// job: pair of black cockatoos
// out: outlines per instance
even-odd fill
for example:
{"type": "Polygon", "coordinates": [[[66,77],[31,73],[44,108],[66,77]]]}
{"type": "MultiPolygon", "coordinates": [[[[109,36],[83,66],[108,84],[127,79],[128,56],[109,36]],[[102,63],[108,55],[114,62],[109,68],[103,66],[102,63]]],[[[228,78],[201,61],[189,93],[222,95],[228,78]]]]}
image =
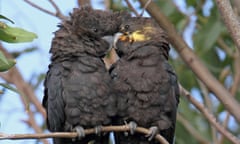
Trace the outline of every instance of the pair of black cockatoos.
{"type": "Polygon", "coordinates": [[[54,144],[85,144],[89,143],[100,144],[107,144],[109,135],[106,133],[100,133],[101,126],[106,125],[120,125],[130,123],[132,135],[127,136],[123,133],[116,133],[116,143],[123,144],[158,143],[153,138],[159,131],[171,144],[173,141],[176,118],[176,114],[179,95],[176,76],[170,65],[167,63],[169,47],[166,35],[160,27],[150,18],[132,17],[128,13],[122,12],[110,12],[98,10],[94,10],[88,6],[80,9],[75,9],[69,20],[62,23],[59,30],[55,33],[50,52],[52,53],[51,60],[44,84],[45,88],[44,93],[43,105],[46,109],[47,113],[47,125],[49,130],[53,132],[65,132],[76,131],[79,135],[79,139],[55,138],[54,144]],[[112,45],[115,48],[120,58],[111,68],[108,72],[102,59],[112,45]],[[147,139],[143,134],[133,133],[135,126],[150,128],[151,132],[147,139]],[[85,136],[84,129],[95,127],[98,135],[94,134],[85,136]],[[106,36],[116,34],[113,41],[106,40],[106,36]]]}

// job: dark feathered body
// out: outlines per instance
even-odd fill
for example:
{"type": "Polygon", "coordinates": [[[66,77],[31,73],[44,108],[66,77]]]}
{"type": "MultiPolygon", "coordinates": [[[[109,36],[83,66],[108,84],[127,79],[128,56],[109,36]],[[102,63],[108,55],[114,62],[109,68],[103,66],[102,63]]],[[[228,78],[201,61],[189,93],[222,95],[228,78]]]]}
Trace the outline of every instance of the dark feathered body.
{"type": "MultiPolygon", "coordinates": [[[[113,34],[118,26],[115,22],[117,22],[116,18],[120,15],[98,10],[93,10],[90,8],[84,8],[82,9],[75,9],[71,17],[71,20],[65,22],[61,25],[59,30],[55,33],[55,37],[53,38],[50,52],[52,53],[51,62],[44,84],[45,88],[44,93],[43,105],[46,109],[47,113],[47,124],[50,131],[54,132],[73,131],[74,127],[81,126],[84,128],[92,128],[99,125],[111,125],[111,117],[116,114],[116,102],[110,87],[111,79],[101,58],[105,54],[109,47],[108,43],[100,38],[103,36],[113,34]]],[[[73,142],[71,139],[55,139],[55,144],[70,144],[78,143],[85,144],[89,141],[95,139],[95,143],[108,143],[108,136],[102,137],[101,138],[94,135],[88,135],[80,141],[73,142]]]]}
{"type": "MultiPolygon", "coordinates": [[[[119,39],[119,40],[116,44],[117,53],[120,54],[120,60],[112,67],[111,74],[114,80],[115,89],[119,93],[117,101],[118,105],[118,117],[116,120],[118,124],[123,124],[126,122],[134,121],[141,127],[149,128],[153,126],[157,126],[163,136],[171,143],[173,142],[175,128],[176,116],[179,94],[177,82],[177,77],[167,60],[168,58],[169,45],[167,41],[166,35],[161,28],[158,27],[151,19],[145,18],[132,18],[130,19],[126,19],[122,24],[122,30],[126,35],[119,39]]],[[[148,142],[147,138],[141,134],[130,135],[127,137],[120,133],[117,136],[117,140],[119,144],[136,144],[159,143],[155,141],[148,142]]]]}

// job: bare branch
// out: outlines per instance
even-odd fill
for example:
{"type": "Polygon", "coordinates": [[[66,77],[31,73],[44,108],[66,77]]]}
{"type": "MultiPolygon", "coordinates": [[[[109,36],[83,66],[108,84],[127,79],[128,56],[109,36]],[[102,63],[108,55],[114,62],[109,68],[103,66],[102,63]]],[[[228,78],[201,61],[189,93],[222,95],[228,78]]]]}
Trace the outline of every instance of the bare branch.
{"type": "MultiPolygon", "coordinates": [[[[205,85],[200,81],[198,80],[199,85],[201,89],[201,91],[205,100],[207,110],[208,109],[211,113],[213,108],[212,106],[212,102],[209,96],[209,91],[205,85]]],[[[213,143],[217,143],[217,133],[215,127],[211,125],[211,129],[213,141],[213,143]]]]}
{"type": "Polygon", "coordinates": [[[129,9],[136,15],[134,16],[138,16],[136,17],[140,16],[137,11],[132,5],[129,1],[130,0],[125,0],[126,4],[127,4],[129,9]]]}
{"type": "Polygon", "coordinates": [[[178,113],[177,118],[177,119],[186,129],[187,131],[188,129],[189,133],[191,133],[191,134],[199,143],[204,144],[212,144],[197,131],[196,130],[189,122],[189,121],[185,119],[182,115],[178,113]]]}
{"type": "Polygon", "coordinates": [[[234,10],[236,10],[238,15],[240,14],[240,1],[238,0],[234,0],[232,1],[233,3],[234,10]]]}
{"type": "Polygon", "coordinates": [[[234,54],[233,50],[228,47],[222,38],[219,37],[217,40],[217,44],[219,45],[221,49],[225,51],[229,56],[233,57],[234,55],[234,54]]]}
{"type": "Polygon", "coordinates": [[[185,96],[200,112],[201,110],[201,112],[205,117],[211,124],[212,125],[223,135],[227,138],[232,142],[236,144],[239,144],[240,142],[240,140],[238,139],[218,123],[216,119],[208,110],[208,109],[204,108],[206,107],[200,103],[192,96],[191,95],[181,84],[179,84],[180,90],[180,94],[185,96]]]}
{"type": "Polygon", "coordinates": [[[143,9],[140,15],[141,16],[143,16],[144,13],[146,8],[147,8],[150,3],[151,1],[152,3],[152,0],[148,0],[145,4],[142,9],[143,9]]]}
{"type": "Polygon", "coordinates": [[[108,10],[109,10],[111,5],[111,1],[109,0],[104,0],[105,9],[108,10]]]}
{"type": "Polygon", "coordinates": [[[53,16],[57,17],[62,20],[67,20],[67,17],[62,14],[60,10],[55,3],[51,0],[49,0],[49,1],[55,9],[57,11],[55,13],[45,9],[34,3],[28,0],[24,0],[24,1],[33,7],[41,11],[53,16]]]}
{"type": "MultiPolygon", "coordinates": [[[[79,135],[75,132],[55,132],[57,133],[41,134],[10,134],[0,133],[0,140],[9,139],[13,140],[22,139],[35,139],[52,138],[75,138],[79,135]]],[[[130,127],[127,125],[123,125],[121,126],[105,126],[101,128],[101,131],[104,132],[112,132],[110,131],[119,132],[130,131],[130,127]]],[[[147,135],[150,133],[150,130],[142,127],[137,127],[136,130],[136,132],[141,133],[147,135]]],[[[158,133],[155,137],[155,139],[159,141],[162,144],[169,144],[165,139],[164,137],[163,137],[159,134],[158,133]]],[[[95,134],[96,130],[93,128],[89,129],[85,129],[84,131],[86,135],[93,134],[95,134]]]]}
{"type": "MultiPolygon", "coordinates": [[[[33,90],[29,84],[25,82],[22,76],[16,67],[12,67],[8,72],[4,73],[0,73],[0,77],[1,77],[6,81],[15,85],[16,87],[21,93],[20,97],[24,106],[25,109],[28,115],[28,119],[27,121],[29,126],[33,128],[37,134],[42,132],[42,130],[38,125],[35,120],[33,112],[29,110],[29,104],[28,100],[30,100],[30,101],[42,115],[45,119],[46,115],[46,113],[40,102],[38,100],[33,90]]],[[[0,44],[0,49],[4,54],[7,58],[11,58],[11,56],[0,44]]],[[[44,144],[48,144],[48,141],[44,140],[43,141],[44,144]]]]}
{"type": "Polygon", "coordinates": [[[80,7],[85,5],[89,5],[90,6],[91,5],[90,0],[78,0],[78,6],[80,7]]]}
{"type": "MultiPolygon", "coordinates": [[[[211,90],[222,103],[225,107],[235,118],[239,123],[240,121],[240,117],[239,113],[240,105],[231,95],[226,89],[210,72],[204,65],[201,61],[188,46],[184,41],[180,35],[178,34],[173,25],[167,18],[160,10],[158,6],[152,2],[151,2],[147,8],[147,10],[149,13],[158,23],[167,33],[169,37],[169,39],[171,43],[185,62],[197,76],[208,88],[210,90],[211,90]]],[[[139,1],[143,7],[148,0],[139,0],[139,1]]]]}
{"type": "MultiPolygon", "coordinates": [[[[233,83],[231,87],[230,92],[233,96],[235,96],[239,86],[240,82],[240,67],[239,63],[240,59],[240,54],[238,50],[237,50],[235,54],[234,60],[235,64],[234,62],[234,67],[235,73],[233,83]]],[[[230,113],[227,113],[223,123],[223,126],[226,128],[230,118],[230,113]]],[[[221,137],[219,139],[219,144],[222,144],[223,142],[223,140],[224,138],[222,134],[221,137]]]]}
{"type": "MultiPolygon", "coordinates": [[[[9,71],[4,73],[0,73],[0,77],[1,77],[6,81],[15,85],[18,90],[23,93],[23,95],[27,97],[30,101],[32,103],[33,103],[37,110],[41,113],[44,118],[46,118],[46,114],[45,110],[42,106],[34,92],[34,91],[30,85],[26,82],[24,80],[21,74],[16,67],[14,67],[9,70],[9,71]]],[[[0,44],[0,49],[4,54],[7,58],[12,58],[12,57],[0,44]]]]}
{"type": "Polygon", "coordinates": [[[234,13],[229,0],[216,0],[216,3],[221,14],[221,18],[222,17],[225,24],[230,34],[236,45],[239,50],[240,50],[240,24],[235,14],[234,13]]]}

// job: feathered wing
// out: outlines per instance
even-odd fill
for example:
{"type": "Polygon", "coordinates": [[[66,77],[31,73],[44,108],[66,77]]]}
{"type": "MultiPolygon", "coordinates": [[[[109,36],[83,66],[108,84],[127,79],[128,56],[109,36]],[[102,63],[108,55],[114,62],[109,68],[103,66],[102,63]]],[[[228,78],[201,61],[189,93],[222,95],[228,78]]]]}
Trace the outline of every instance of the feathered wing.
{"type": "Polygon", "coordinates": [[[50,68],[46,76],[44,83],[44,88],[45,86],[44,93],[43,106],[45,107],[47,114],[47,125],[49,130],[54,132],[58,131],[62,131],[65,119],[64,108],[64,103],[62,95],[62,87],[63,89],[62,82],[62,78],[61,74],[62,68],[59,64],[57,65],[50,65],[49,68],[50,68]]]}

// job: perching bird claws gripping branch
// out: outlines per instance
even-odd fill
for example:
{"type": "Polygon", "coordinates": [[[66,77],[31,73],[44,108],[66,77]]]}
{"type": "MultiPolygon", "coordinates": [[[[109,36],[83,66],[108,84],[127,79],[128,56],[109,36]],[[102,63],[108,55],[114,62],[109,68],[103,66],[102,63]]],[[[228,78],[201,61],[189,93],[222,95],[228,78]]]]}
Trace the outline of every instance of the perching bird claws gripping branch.
{"type": "MultiPolygon", "coordinates": [[[[36,139],[53,138],[75,138],[77,137],[77,133],[75,132],[53,132],[55,133],[50,133],[44,134],[46,133],[34,134],[10,134],[0,133],[0,142],[1,140],[5,140],[9,139],[11,140],[28,139],[36,139]]],[[[103,132],[120,132],[129,131],[130,129],[128,125],[123,125],[119,126],[103,126],[101,130],[103,132]]],[[[150,130],[142,127],[137,127],[135,131],[136,132],[141,133],[146,135],[150,133],[150,130]]],[[[155,139],[159,141],[162,144],[170,144],[159,134],[158,133],[155,137],[155,139]]],[[[95,129],[93,128],[89,129],[86,129],[84,130],[86,135],[93,134],[95,133],[95,129]]]]}

